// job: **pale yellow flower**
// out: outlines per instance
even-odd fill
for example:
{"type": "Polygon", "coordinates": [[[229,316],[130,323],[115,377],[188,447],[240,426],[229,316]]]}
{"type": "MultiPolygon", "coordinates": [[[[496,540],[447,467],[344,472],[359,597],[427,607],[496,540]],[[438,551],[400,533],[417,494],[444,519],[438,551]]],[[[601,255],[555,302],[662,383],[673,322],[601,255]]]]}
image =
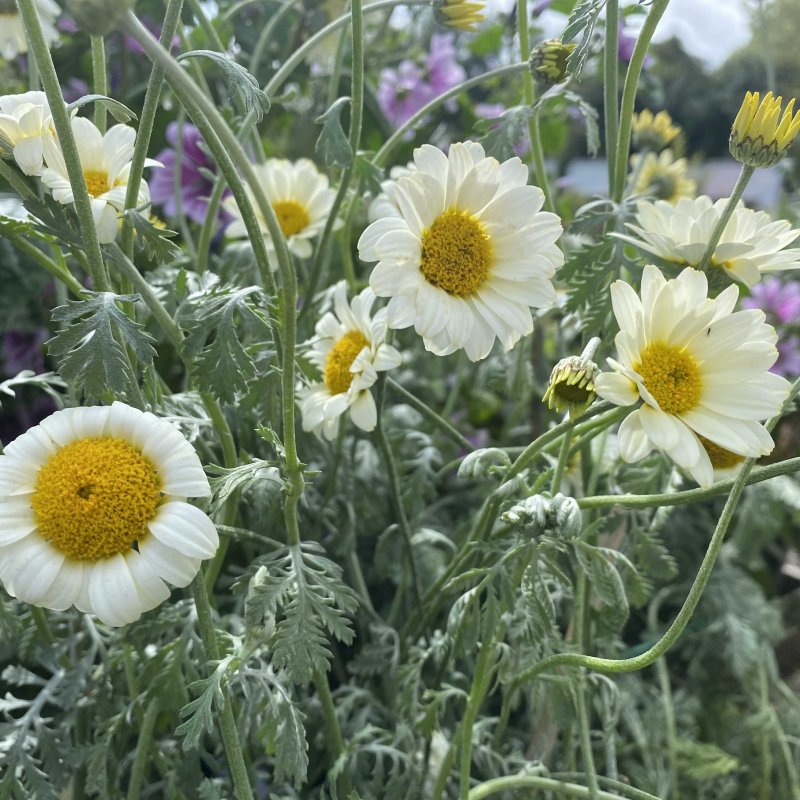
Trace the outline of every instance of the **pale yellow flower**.
{"type": "Polygon", "coordinates": [[[790,100],[781,117],[782,97],[773,97],[773,92],[769,92],[760,100],[759,92],[747,93],[733,124],[729,144],[731,154],[743,164],[754,167],[766,167],[774,165],[784,156],[786,151],[800,132],[800,111],[794,112],[795,99],[790,100]]]}
{"type": "Polygon", "coordinates": [[[633,195],[645,195],[674,204],[682,197],[694,197],[696,189],[696,182],[687,176],[688,163],[685,158],[675,159],[672,151],[668,149],[657,155],[653,152],[634,154],[631,158],[631,168],[635,178],[632,190],[633,195]]]}

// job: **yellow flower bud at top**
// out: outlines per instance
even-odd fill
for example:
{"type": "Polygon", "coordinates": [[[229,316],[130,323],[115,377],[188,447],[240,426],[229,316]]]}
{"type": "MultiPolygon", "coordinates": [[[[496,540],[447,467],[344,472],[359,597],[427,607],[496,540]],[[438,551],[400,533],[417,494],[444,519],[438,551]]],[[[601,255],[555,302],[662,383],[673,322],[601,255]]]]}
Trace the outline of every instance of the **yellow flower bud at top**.
{"type": "Polygon", "coordinates": [[[485,19],[485,0],[444,0],[436,6],[437,20],[442,24],[459,31],[472,32],[476,31],[479,23],[485,19]]]}
{"type": "Polygon", "coordinates": [[[741,163],[753,167],[769,167],[779,162],[800,131],[800,111],[794,113],[795,99],[790,100],[781,116],[782,97],[773,97],[773,92],[768,92],[761,101],[758,92],[752,93],[748,91],[733,124],[729,142],[730,153],[741,163]]]}
{"type": "Polygon", "coordinates": [[[632,122],[632,135],[634,146],[638,149],[659,152],[671,144],[676,137],[681,133],[681,128],[673,123],[671,116],[665,111],[661,111],[654,115],[650,110],[646,109],[638,114],[634,114],[632,122]]]}
{"type": "Polygon", "coordinates": [[[600,371],[597,365],[591,360],[601,340],[595,337],[589,343],[581,356],[571,356],[563,359],[557,363],[552,372],[543,399],[551,410],[555,408],[559,414],[568,409],[570,418],[574,420],[581,416],[596,398],[594,381],[600,371]]]}
{"type": "Polygon", "coordinates": [[[576,48],[576,44],[565,44],[558,40],[548,40],[537,45],[531,52],[529,60],[529,67],[535,80],[542,85],[550,87],[564,81],[568,74],[567,64],[569,57],[576,48]]]}

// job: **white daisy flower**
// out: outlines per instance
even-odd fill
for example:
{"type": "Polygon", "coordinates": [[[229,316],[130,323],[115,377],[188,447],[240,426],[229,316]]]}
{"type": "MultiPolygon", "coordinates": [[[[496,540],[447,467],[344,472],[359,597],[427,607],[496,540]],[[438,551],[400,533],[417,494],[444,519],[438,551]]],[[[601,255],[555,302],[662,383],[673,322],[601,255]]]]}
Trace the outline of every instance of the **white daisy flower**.
{"type": "Polygon", "coordinates": [[[49,106],[44,92],[32,91],[25,93],[0,97],[0,155],[11,154],[22,172],[30,176],[39,176],[43,168],[43,138],[51,138],[54,134],[49,106]]]}
{"type": "MultiPolygon", "coordinates": [[[[301,159],[295,162],[284,159],[270,159],[264,164],[253,165],[253,169],[273,209],[291,252],[301,258],[309,258],[313,252],[312,240],[321,234],[331,210],[336,192],[330,188],[328,178],[318,171],[314,163],[308,159],[301,159]]],[[[235,199],[230,196],[223,201],[224,207],[234,218],[226,230],[226,235],[235,238],[247,237],[247,232],[235,199]]],[[[250,188],[245,187],[265,238],[269,239],[268,229],[250,188]]]]}
{"type": "Polygon", "coordinates": [[[614,339],[619,360],[607,359],[614,372],[602,373],[595,379],[596,394],[622,407],[643,401],[642,405],[625,418],[618,431],[621,456],[627,462],[639,461],[655,447],[661,448],[703,487],[713,483],[713,462],[700,437],[732,454],[752,458],[772,451],[774,442],[760,421],[777,414],[789,392],[788,381],[768,371],[777,359],[776,333],[760,310],[734,311],[739,289],[733,284],[714,299],[709,298],[706,274],[687,268],[675,279],[667,281],[655,266],[645,266],[640,298],[631,286],[620,280],[611,285],[613,309],[621,330],[614,339]]]}
{"type": "MultiPolygon", "coordinates": [[[[94,220],[100,243],[113,243],[118,231],[118,212],[124,211],[128,180],[137,131],[126,125],[114,125],[104,134],[87,118],[75,117],[71,121],[73,131],[89,195],[94,220]]],[[[42,182],[51,190],[55,200],[65,205],[75,202],[72,189],[58,138],[43,139],[46,167],[41,175],[42,182]]],[[[136,208],[150,203],[149,188],[145,180],[141,180],[136,201],[136,208]]],[[[158,161],[146,159],[145,166],[162,166],[158,161]]]]}
{"type": "Polygon", "coordinates": [[[400,364],[401,356],[395,348],[385,342],[387,332],[386,309],[381,309],[371,318],[370,313],[376,297],[370,288],[365,289],[348,304],[345,281],[335,285],[333,293],[334,311],[325,313],[315,327],[316,336],[309,358],[319,369],[323,376],[323,381],[303,388],[298,392],[298,401],[302,413],[303,429],[320,434],[331,440],[338,433],[339,419],[347,410],[355,425],[366,431],[374,430],[377,420],[377,408],[370,389],[377,380],[378,372],[392,369],[400,364]]]}
{"type": "Polygon", "coordinates": [[[369,205],[367,216],[370,223],[386,217],[403,217],[396,200],[397,182],[399,178],[408,176],[416,172],[416,165],[411,161],[405,166],[396,165],[389,170],[389,179],[381,181],[381,191],[369,205]]]}
{"type": "MultiPolygon", "coordinates": [[[[28,44],[22,19],[16,4],[15,0],[0,0],[0,55],[6,60],[14,59],[19,54],[28,52],[28,44]]],[[[61,11],[60,7],[52,0],[34,0],[45,38],[51,45],[59,39],[59,34],[54,24],[61,11]]]]}
{"type": "Polygon", "coordinates": [[[526,185],[529,173],[518,157],[502,163],[487,156],[477,142],[453,143],[448,155],[427,144],[414,151],[415,172],[397,180],[392,199],[400,213],[374,221],[363,233],[358,244],[360,259],[377,263],[369,280],[377,296],[391,297],[387,310],[390,328],[415,327],[429,351],[444,356],[462,348],[473,362],[488,356],[497,337],[506,351],[534,329],[530,307],[551,306],[557,297],[550,279],[563,263],[563,255],[555,243],[563,231],[557,215],[541,211],[544,199],[540,188],[526,185]]]}
{"type": "MultiPolygon", "coordinates": [[[[674,204],[664,201],[642,201],[637,204],[637,224],[627,223],[629,227],[639,238],[615,234],[642,250],[670,262],[695,267],[701,262],[713,232],[727,205],[728,199],[720,199],[714,204],[708,196],[701,196],[695,199],[681,198],[674,204]]],[[[800,248],[785,249],[800,236],[800,230],[794,230],[789,222],[784,220],[773,221],[766,212],[747,209],[740,202],[726,226],[712,256],[711,264],[723,268],[734,278],[749,286],[759,282],[762,272],[800,268],[800,248]]]]}
{"type": "Polygon", "coordinates": [[[210,496],[209,484],[194,449],[169,422],[116,401],[111,407],[72,408],[59,410],[9,444],[0,458],[0,579],[10,595],[34,605],[61,611],[73,605],[112,626],[129,624],[170,597],[166,582],[181,588],[189,584],[198,571],[202,560],[212,557],[218,548],[218,533],[209,517],[185,498],[210,496]]]}

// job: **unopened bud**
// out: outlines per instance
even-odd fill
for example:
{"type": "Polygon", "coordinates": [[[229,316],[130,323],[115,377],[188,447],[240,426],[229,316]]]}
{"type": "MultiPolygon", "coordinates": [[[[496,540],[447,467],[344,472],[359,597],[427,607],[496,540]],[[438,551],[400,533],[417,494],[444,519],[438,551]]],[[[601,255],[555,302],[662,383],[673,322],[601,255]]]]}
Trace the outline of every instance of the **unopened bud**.
{"type": "Polygon", "coordinates": [[[568,58],[577,47],[575,43],[565,44],[558,40],[548,40],[537,45],[531,52],[529,60],[529,67],[534,78],[540,85],[549,87],[562,82],[568,77],[568,58]]]}
{"type": "Polygon", "coordinates": [[[790,100],[781,116],[782,97],[774,98],[772,92],[768,92],[759,103],[759,93],[747,92],[732,127],[729,143],[730,152],[740,163],[752,167],[769,167],[779,162],[800,132],[800,111],[794,113],[794,99],[790,100]]]}
{"type": "Polygon", "coordinates": [[[559,413],[569,410],[570,419],[575,420],[583,414],[596,397],[594,381],[599,373],[599,368],[591,359],[599,344],[600,340],[595,337],[589,343],[581,356],[570,356],[558,362],[552,371],[547,389],[543,398],[551,410],[554,409],[559,413]]]}

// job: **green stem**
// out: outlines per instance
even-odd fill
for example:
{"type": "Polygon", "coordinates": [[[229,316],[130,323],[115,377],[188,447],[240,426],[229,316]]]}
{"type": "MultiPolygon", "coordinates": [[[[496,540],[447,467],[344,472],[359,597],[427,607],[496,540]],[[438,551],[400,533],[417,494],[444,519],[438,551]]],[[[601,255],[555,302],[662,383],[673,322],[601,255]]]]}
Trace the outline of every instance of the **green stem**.
{"type": "MultiPolygon", "coordinates": [[[[331,692],[327,675],[315,672],[313,680],[319,694],[328,733],[330,737],[330,747],[332,751],[334,762],[347,751],[336,712],[335,704],[331,692]]],[[[342,782],[342,789],[345,797],[349,797],[353,789],[352,785],[348,776],[344,773],[341,778],[342,782]]]]}
{"type": "MultiPolygon", "coordinates": [[[[418,123],[441,105],[465,91],[492,79],[504,77],[529,70],[527,61],[504,66],[481,74],[462,83],[435,98],[397,128],[376,153],[372,160],[373,164],[380,166],[384,165],[388,156],[395,147],[402,142],[406,133],[415,127],[418,123]]],[[[368,6],[365,11],[372,7],[368,6]]]]}
{"type": "MultiPolygon", "coordinates": [[[[104,41],[102,36],[90,36],[93,80],[93,93],[108,97],[108,88],[107,71],[104,41]]],[[[102,102],[94,102],[94,123],[101,133],[105,134],[107,118],[105,107],[102,102]]]]}
{"type": "Polygon", "coordinates": [[[144,776],[150,757],[150,752],[153,741],[153,735],[160,705],[158,699],[154,698],[148,704],[140,724],[136,747],[127,794],[127,800],[139,800],[144,776]]]}
{"type": "MultiPolygon", "coordinates": [[[[588,798],[592,796],[589,788],[575,784],[538,776],[524,775],[511,776],[492,779],[475,787],[468,795],[468,800],[480,800],[500,792],[526,788],[552,792],[557,795],[580,798],[588,798]]],[[[597,800],[619,800],[619,795],[599,790],[596,795],[597,800]]],[[[628,795],[636,800],[660,800],[656,796],[643,792],[628,795]]]]}
{"type": "Polygon", "coordinates": [[[628,68],[623,88],[616,154],[614,158],[615,162],[615,173],[613,199],[617,202],[621,201],[625,183],[630,147],[633,113],[639,80],[647,52],[658,23],[666,10],[669,0],[653,0],[652,4],[635,45],[628,68]]]}
{"type": "MultiPolygon", "coordinates": [[[[280,9],[271,15],[269,20],[260,33],[252,52],[249,64],[249,71],[253,76],[257,76],[266,47],[275,28],[282,20],[301,0],[286,0],[286,2],[280,3],[280,9]]],[[[258,0],[258,2],[263,2],[263,0],[258,0]]]]}
{"type": "Polygon", "coordinates": [[[51,629],[46,615],[42,608],[35,606],[30,606],[32,616],[38,632],[45,644],[51,647],[55,645],[56,639],[51,629]]]}
{"type": "MultiPolygon", "coordinates": [[[[255,800],[250,784],[233,712],[231,695],[226,686],[223,687],[224,697],[219,724],[224,747],[235,790],[236,800],[255,800]]],[[[220,658],[219,648],[213,621],[208,593],[202,571],[199,571],[192,582],[192,589],[197,612],[198,624],[207,660],[216,661],[220,658]]]]}
{"type": "Polygon", "coordinates": [[[742,165],[737,181],[723,213],[712,233],[702,259],[696,268],[704,271],[709,265],[713,265],[713,256],[717,245],[748,183],[755,171],[754,166],[742,165]]]}
{"type": "Polygon", "coordinates": [[[491,663],[494,653],[494,637],[490,635],[484,638],[480,648],[466,709],[460,727],[461,733],[459,762],[460,772],[460,789],[459,796],[460,800],[467,800],[471,797],[470,788],[470,778],[472,758],[472,733],[475,722],[487,690],[491,676],[491,663]]]}
{"type": "Polygon", "coordinates": [[[4,160],[0,159],[0,177],[10,185],[22,199],[29,199],[35,197],[36,194],[26,181],[18,172],[16,168],[9,165],[4,160]]]}
{"type": "Polygon", "coordinates": [[[63,156],[74,198],[76,212],[95,291],[107,291],[108,287],[102,253],[99,245],[84,175],[70,121],[62,95],[59,81],[41,25],[34,0],[17,0],[29,44],[29,55],[36,60],[63,156]]]}
{"type": "MultiPolygon", "coordinates": [[[[137,204],[137,197],[151,138],[164,80],[164,73],[160,66],[153,63],[142,107],[126,191],[125,208],[134,208],[137,204]]],[[[168,0],[159,41],[164,48],[169,48],[179,23],[183,0],[168,0]]],[[[125,218],[122,233],[122,249],[129,258],[133,258],[133,227],[130,221],[125,218]]]]}
{"type": "Polygon", "coordinates": [[[8,241],[19,250],[34,260],[55,278],[60,281],[77,297],[84,291],[84,287],[80,283],[65,267],[63,268],[32,243],[20,236],[8,237],[8,241]]]}
{"type": "Polygon", "coordinates": [[[387,376],[386,381],[389,388],[401,397],[410,405],[426,417],[438,428],[463,449],[471,452],[475,449],[472,443],[450,423],[429,406],[390,377],[387,376]]]}
{"type": "MultiPolygon", "coordinates": [[[[640,790],[620,781],[603,776],[598,776],[597,780],[602,788],[612,789],[619,795],[630,800],[664,800],[661,798],[657,798],[647,792],[640,790]]],[[[554,779],[565,781],[580,780],[584,780],[586,776],[578,772],[551,772],[548,776],[554,779]]]]}
{"type": "Polygon", "coordinates": [[[555,209],[544,157],[541,139],[540,116],[540,111],[538,107],[528,121],[529,135],[531,143],[531,151],[534,174],[538,185],[544,195],[544,206],[546,210],[554,211],[555,209]]]}
{"type": "Polygon", "coordinates": [[[619,0],[607,0],[606,7],[604,61],[604,117],[605,147],[608,163],[608,190],[609,196],[613,193],[619,120],[618,57],[618,42],[619,0]]]}
{"type": "MultiPolygon", "coordinates": [[[[712,497],[727,494],[735,484],[737,479],[730,479],[716,483],[712,487],[692,489],[680,492],[646,495],[603,495],[578,499],[579,506],[584,509],[617,506],[631,508],[642,508],[679,505],[701,501],[712,497]]],[[[800,456],[777,463],[753,469],[746,481],[747,485],[762,482],[774,477],[800,470],[800,456]]]]}
{"type": "Polygon", "coordinates": [[[591,740],[590,718],[587,700],[588,687],[585,682],[585,678],[582,674],[580,684],[577,688],[576,695],[578,709],[578,721],[581,737],[581,747],[589,791],[589,800],[599,800],[599,788],[593,754],[591,740]]]}
{"type": "Polygon", "coordinates": [[[197,271],[201,276],[207,271],[210,253],[211,240],[218,225],[218,211],[226,185],[223,175],[218,175],[215,181],[213,189],[208,201],[208,205],[198,240],[197,249],[197,271]]]}
{"type": "Polygon", "coordinates": [[[553,473],[551,485],[551,493],[554,494],[558,492],[562,483],[568,460],[572,438],[573,428],[568,428],[564,434],[562,439],[557,462],[553,473]]]}
{"type": "Polygon", "coordinates": [[[218,33],[206,15],[198,0],[188,0],[188,4],[192,12],[197,19],[208,40],[219,53],[226,53],[226,48],[218,33]]]}

